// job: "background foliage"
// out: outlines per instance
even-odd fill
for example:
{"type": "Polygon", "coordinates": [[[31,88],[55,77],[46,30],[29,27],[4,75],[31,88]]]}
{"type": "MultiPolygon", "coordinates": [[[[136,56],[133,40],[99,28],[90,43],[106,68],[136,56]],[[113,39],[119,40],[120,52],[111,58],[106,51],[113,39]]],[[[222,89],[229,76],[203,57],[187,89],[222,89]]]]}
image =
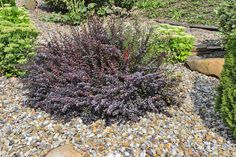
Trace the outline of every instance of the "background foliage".
{"type": "Polygon", "coordinates": [[[38,34],[38,33],[35,28],[31,23],[28,14],[25,9],[14,7],[4,7],[0,8],[0,73],[1,73],[8,77],[14,76],[18,76],[24,74],[24,72],[18,68],[18,65],[26,63],[28,59],[34,55],[34,42],[38,34]]]}
{"type": "Polygon", "coordinates": [[[219,25],[221,29],[222,32],[226,34],[231,32],[232,30],[236,29],[236,0],[226,0],[226,2],[222,3],[220,7],[217,11],[218,16],[219,20],[219,25]]]}
{"type": "Polygon", "coordinates": [[[16,5],[15,0],[0,0],[0,6],[2,6],[2,7],[6,4],[10,4],[11,6],[15,6],[16,5]]]}
{"type": "Polygon", "coordinates": [[[67,10],[66,11],[66,13],[59,12],[57,13],[53,13],[51,16],[45,17],[43,19],[50,22],[59,22],[68,24],[79,25],[83,20],[87,19],[88,16],[96,14],[96,15],[103,16],[108,15],[113,13],[117,13],[117,9],[114,9],[114,6],[125,8],[128,10],[130,10],[134,4],[135,0],[103,0],[105,1],[97,0],[58,0],[54,2],[55,1],[49,0],[44,1],[49,5],[53,6],[62,10],[63,11],[67,10]]]}
{"type": "Polygon", "coordinates": [[[217,17],[215,12],[221,3],[225,1],[226,0],[137,0],[136,6],[139,8],[143,9],[142,15],[143,14],[148,17],[152,18],[156,18],[172,20],[182,22],[184,22],[196,24],[213,25],[217,25],[217,17]]]}

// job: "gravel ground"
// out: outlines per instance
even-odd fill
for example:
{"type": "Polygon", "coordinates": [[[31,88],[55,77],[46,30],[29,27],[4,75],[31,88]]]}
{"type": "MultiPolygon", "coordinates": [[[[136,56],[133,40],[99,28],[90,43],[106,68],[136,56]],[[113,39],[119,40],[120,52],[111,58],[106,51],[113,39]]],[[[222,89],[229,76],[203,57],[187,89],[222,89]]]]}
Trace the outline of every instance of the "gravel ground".
{"type": "MultiPolygon", "coordinates": [[[[223,124],[218,115],[213,111],[215,88],[219,82],[216,78],[206,76],[189,70],[182,65],[168,66],[168,69],[173,69],[177,72],[182,73],[183,80],[181,84],[183,91],[187,98],[180,107],[172,107],[167,110],[174,116],[168,117],[162,114],[156,114],[150,113],[144,117],[137,123],[128,123],[124,125],[120,125],[114,124],[108,127],[104,126],[104,121],[100,120],[90,125],[84,125],[80,118],[76,118],[65,124],[62,120],[55,119],[43,111],[30,108],[24,105],[24,94],[22,81],[16,78],[7,79],[0,76],[0,157],[15,157],[42,156],[50,150],[66,143],[72,143],[78,151],[85,152],[85,156],[112,156],[138,156],[142,157],[149,156],[174,156],[178,157],[183,156],[236,156],[236,146],[231,139],[229,131],[223,124]]],[[[42,33],[39,40],[56,30],[67,32],[70,26],[61,26],[60,24],[44,23],[37,19],[42,13],[41,9],[31,12],[31,17],[42,33]]],[[[192,34],[196,36],[198,42],[215,39],[216,33],[196,30],[187,30],[192,34]]]]}
{"type": "Polygon", "coordinates": [[[144,117],[137,123],[129,123],[122,125],[113,124],[113,126],[105,127],[104,122],[100,120],[90,125],[84,125],[80,118],[76,118],[68,123],[64,123],[60,120],[54,119],[41,110],[37,110],[24,106],[23,85],[19,79],[14,78],[8,79],[0,76],[0,156],[5,157],[42,156],[51,149],[66,143],[71,143],[80,151],[86,152],[85,156],[138,156],[142,157],[149,156],[174,156],[178,157],[183,156],[236,156],[236,145],[232,142],[227,129],[223,124],[218,115],[213,112],[213,105],[215,92],[215,88],[219,82],[216,78],[206,76],[189,70],[181,65],[176,65],[167,67],[181,74],[183,80],[181,84],[183,88],[183,92],[186,96],[185,103],[180,107],[169,108],[168,111],[174,116],[168,117],[162,114],[156,114],[150,113],[144,117]]]}

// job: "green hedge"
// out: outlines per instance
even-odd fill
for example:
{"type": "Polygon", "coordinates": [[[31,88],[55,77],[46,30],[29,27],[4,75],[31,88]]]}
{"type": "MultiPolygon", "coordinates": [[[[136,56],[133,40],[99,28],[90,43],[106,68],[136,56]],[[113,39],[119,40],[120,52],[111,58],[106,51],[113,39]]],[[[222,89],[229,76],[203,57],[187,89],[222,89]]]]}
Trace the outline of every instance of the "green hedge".
{"type": "Polygon", "coordinates": [[[168,61],[171,62],[184,62],[191,53],[192,48],[193,49],[195,38],[191,35],[186,33],[185,29],[186,28],[177,26],[173,26],[166,24],[161,24],[157,26],[156,25],[153,29],[154,33],[153,32],[154,35],[151,40],[152,44],[148,50],[149,51],[147,56],[146,57],[146,61],[148,61],[152,58],[156,56],[160,53],[164,52],[168,54],[168,61]]]}
{"type": "Polygon", "coordinates": [[[18,66],[24,64],[28,61],[28,59],[34,55],[34,43],[38,34],[38,33],[35,28],[30,21],[28,14],[25,9],[21,8],[13,7],[4,7],[0,8],[0,73],[8,77],[15,76],[19,76],[25,73],[24,72],[24,71],[19,68],[18,66]]]}
{"type": "Polygon", "coordinates": [[[228,40],[227,47],[227,52],[225,58],[225,62],[224,69],[221,75],[221,81],[220,85],[218,89],[218,95],[216,103],[216,111],[218,111],[221,115],[224,121],[229,127],[232,130],[233,136],[236,140],[236,31],[235,29],[228,37],[227,42],[228,40]]]}

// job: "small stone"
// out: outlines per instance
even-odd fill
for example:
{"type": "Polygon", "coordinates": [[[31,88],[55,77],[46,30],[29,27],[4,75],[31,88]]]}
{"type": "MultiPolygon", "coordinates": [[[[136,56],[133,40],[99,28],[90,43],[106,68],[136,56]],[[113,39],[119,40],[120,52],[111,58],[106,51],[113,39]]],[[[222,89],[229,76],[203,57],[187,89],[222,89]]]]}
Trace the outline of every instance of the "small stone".
{"type": "Polygon", "coordinates": [[[186,152],[188,156],[192,156],[193,154],[193,150],[190,148],[186,150],[188,151],[186,152]]]}
{"type": "Polygon", "coordinates": [[[217,137],[216,139],[220,144],[224,143],[224,138],[222,137],[217,137]]]}
{"type": "Polygon", "coordinates": [[[171,149],[172,143],[168,143],[167,145],[166,143],[166,147],[169,151],[171,149]]]}
{"type": "Polygon", "coordinates": [[[47,124],[48,126],[50,122],[49,121],[45,121],[40,125],[43,127],[47,126],[47,124]]]}
{"type": "Polygon", "coordinates": [[[140,157],[146,157],[146,152],[147,151],[143,150],[140,155],[140,157]]]}
{"type": "Polygon", "coordinates": [[[127,141],[128,142],[124,142],[122,145],[125,147],[129,147],[130,145],[131,144],[127,141]]]}
{"type": "Polygon", "coordinates": [[[105,151],[103,150],[107,149],[102,145],[101,144],[98,148],[98,151],[101,153],[105,151]]]}
{"type": "Polygon", "coordinates": [[[175,156],[177,153],[177,152],[176,148],[172,148],[174,149],[171,149],[171,154],[175,156]]]}
{"type": "Polygon", "coordinates": [[[9,125],[7,125],[4,130],[4,133],[8,135],[10,135],[12,132],[12,127],[9,125]]]}
{"type": "Polygon", "coordinates": [[[129,155],[130,157],[130,153],[129,152],[125,152],[124,155],[128,157],[129,155]]]}
{"type": "Polygon", "coordinates": [[[211,134],[207,133],[205,138],[206,138],[207,141],[209,141],[213,140],[213,136],[211,134]]]}

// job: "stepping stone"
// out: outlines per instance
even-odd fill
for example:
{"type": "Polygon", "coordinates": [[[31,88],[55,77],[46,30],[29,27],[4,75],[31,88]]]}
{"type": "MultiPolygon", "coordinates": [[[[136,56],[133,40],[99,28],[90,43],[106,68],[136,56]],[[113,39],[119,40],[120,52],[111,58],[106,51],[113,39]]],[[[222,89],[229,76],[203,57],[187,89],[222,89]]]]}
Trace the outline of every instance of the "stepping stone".
{"type": "Polygon", "coordinates": [[[82,153],[78,152],[74,149],[73,145],[69,144],[63,146],[61,146],[57,148],[50,151],[45,157],[82,157],[85,155],[82,153]]]}
{"type": "Polygon", "coordinates": [[[225,61],[224,58],[204,58],[196,56],[192,57],[191,57],[187,60],[187,64],[191,70],[196,71],[197,71],[206,75],[213,76],[215,76],[219,78],[222,71],[223,70],[224,62],[225,61]]]}

